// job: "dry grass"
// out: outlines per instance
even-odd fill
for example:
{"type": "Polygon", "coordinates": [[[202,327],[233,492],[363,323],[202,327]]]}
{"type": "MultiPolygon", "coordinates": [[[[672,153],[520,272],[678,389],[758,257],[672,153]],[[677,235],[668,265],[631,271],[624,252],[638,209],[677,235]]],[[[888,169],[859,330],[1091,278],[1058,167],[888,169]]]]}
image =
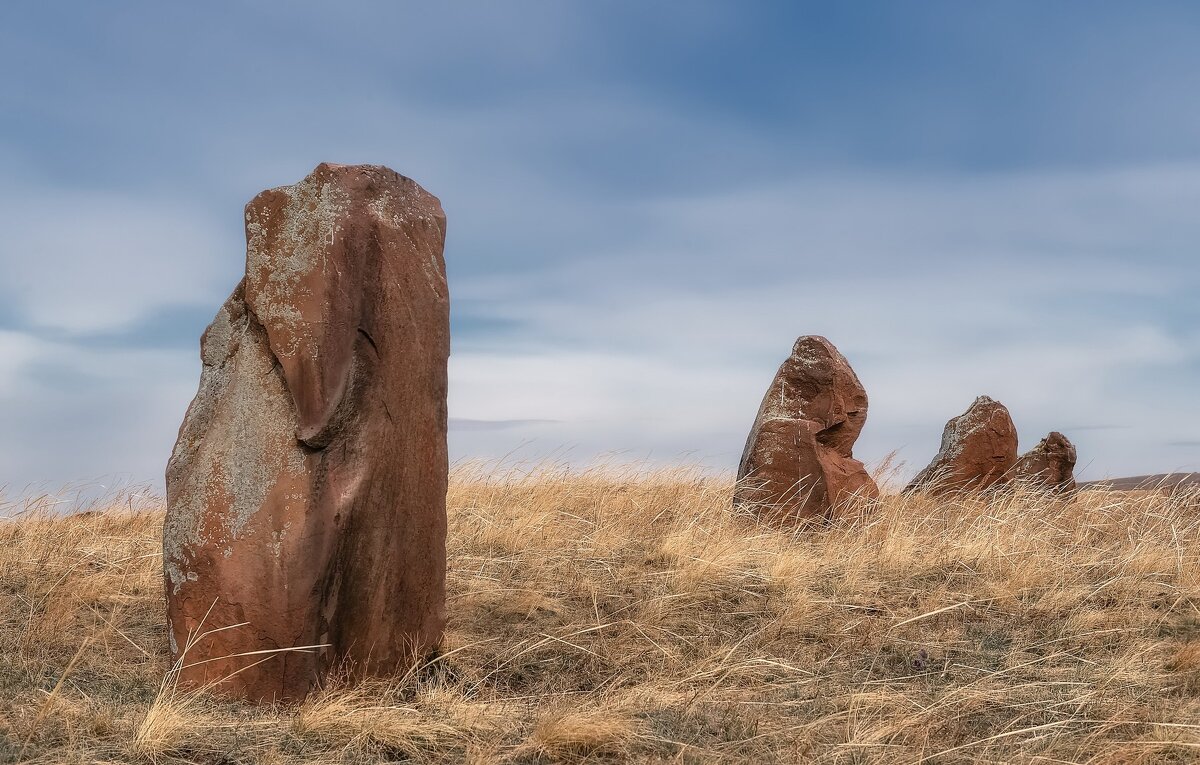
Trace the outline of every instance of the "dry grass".
{"type": "Polygon", "coordinates": [[[59,518],[33,509],[0,524],[0,762],[308,763],[319,762],[496,762],[1155,763],[1200,761],[1200,501],[1191,496],[1089,492],[1071,504],[1029,494],[953,501],[893,497],[828,528],[781,533],[730,511],[730,482],[684,471],[504,474],[459,468],[450,488],[450,615],[445,657],[407,679],[352,688],[330,687],[296,708],[250,708],[179,691],[163,680],[167,667],[159,557],[160,512],[132,507],[59,518]]]}

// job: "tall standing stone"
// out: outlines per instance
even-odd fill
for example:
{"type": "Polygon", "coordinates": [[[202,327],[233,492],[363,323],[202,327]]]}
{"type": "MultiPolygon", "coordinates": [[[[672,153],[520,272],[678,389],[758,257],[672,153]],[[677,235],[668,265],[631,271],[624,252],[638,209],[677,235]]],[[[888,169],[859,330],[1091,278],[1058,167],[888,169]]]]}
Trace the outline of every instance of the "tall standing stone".
{"type": "Polygon", "coordinates": [[[940,450],[928,466],[919,473],[905,489],[905,493],[919,490],[937,495],[957,492],[983,490],[1003,481],[1017,459],[1017,433],[1009,412],[1001,403],[986,396],[979,396],[965,412],[950,420],[944,428],[940,450]]]}
{"type": "Polygon", "coordinates": [[[1077,485],[1073,473],[1077,460],[1076,448],[1066,436],[1059,432],[1051,432],[1032,449],[1020,457],[1010,472],[1011,479],[1030,488],[1039,488],[1057,492],[1070,493],[1075,492],[1077,485]]]}
{"type": "Polygon", "coordinates": [[[785,524],[831,515],[853,497],[877,498],[879,490],[861,462],[853,458],[852,448],[866,421],[868,402],[866,392],[847,360],[826,338],[805,335],[797,340],[790,356],[783,362],[763,399],[742,456],[734,499],[736,505],[748,507],[768,521],[785,524]]]}
{"type": "Polygon", "coordinates": [[[401,672],[439,643],[445,622],[448,300],[443,253],[446,222],[439,201],[414,182],[384,167],[322,164],[298,184],[261,192],[246,208],[247,263],[245,276],[201,339],[202,375],[167,468],[167,515],[164,533],[164,564],[171,651],[182,662],[181,681],[190,685],[215,683],[224,695],[260,700],[300,698],[334,668],[359,676],[401,672]]]}

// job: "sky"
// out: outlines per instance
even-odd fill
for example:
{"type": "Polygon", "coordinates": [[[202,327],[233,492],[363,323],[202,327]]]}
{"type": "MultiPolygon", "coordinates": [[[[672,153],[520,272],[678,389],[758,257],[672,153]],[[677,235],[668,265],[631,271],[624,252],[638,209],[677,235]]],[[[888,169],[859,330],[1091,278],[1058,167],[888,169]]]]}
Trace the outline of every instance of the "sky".
{"type": "Polygon", "coordinates": [[[9,2],[0,5],[0,472],[9,494],[84,482],[161,484],[167,456],[199,378],[198,338],[244,270],[243,205],[261,189],[297,182],[320,162],[387,164],[440,197],[449,219],[446,258],[451,289],[450,444],[452,459],[558,460],[580,468],[600,459],[734,469],[763,392],[798,335],[824,334],[846,354],[870,394],[870,414],[855,455],[872,465],[893,452],[909,475],[934,456],[944,423],[984,393],[1009,406],[1027,450],[1050,430],[1062,430],[1078,445],[1082,478],[1200,469],[1200,79],[1200,5],[1181,2],[669,2],[566,0],[484,2],[9,2]]]}

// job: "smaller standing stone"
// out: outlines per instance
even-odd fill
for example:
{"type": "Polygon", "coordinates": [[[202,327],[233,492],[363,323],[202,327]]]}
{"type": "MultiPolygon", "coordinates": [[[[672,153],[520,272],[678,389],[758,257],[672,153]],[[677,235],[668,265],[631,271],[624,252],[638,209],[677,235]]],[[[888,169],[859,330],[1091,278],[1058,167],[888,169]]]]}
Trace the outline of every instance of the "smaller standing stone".
{"type": "Polygon", "coordinates": [[[868,405],[866,392],[847,360],[827,339],[815,335],[798,338],[790,356],[783,362],[764,397],[747,441],[739,468],[734,504],[747,507],[767,521],[786,524],[830,515],[854,497],[877,498],[879,490],[861,462],[852,457],[852,448],[865,423],[868,405]]]}
{"type": "Polygon", "coordinates": [[[986,396],[979,396],[965,413],[950,420],[944,428],[940,450],[931,463],[917,475],[903,492],[908,493],[919,490],[934,494],[942,494],[986,489],[1002,481],[1017,461],[1017,433],[1008,410],[1001,403],[986,396]]]}
{"type": "Polygon", "coordinates": [[[1011,471],[1011,479],[1032,488],[1038,488],[1066,493],[1074,492],[1077,486],[1073,473],[1077,460],[1076,448],[1066,436],[1059,432],[1051,432],[1032,449],[1021,457],[1011,471]]]}

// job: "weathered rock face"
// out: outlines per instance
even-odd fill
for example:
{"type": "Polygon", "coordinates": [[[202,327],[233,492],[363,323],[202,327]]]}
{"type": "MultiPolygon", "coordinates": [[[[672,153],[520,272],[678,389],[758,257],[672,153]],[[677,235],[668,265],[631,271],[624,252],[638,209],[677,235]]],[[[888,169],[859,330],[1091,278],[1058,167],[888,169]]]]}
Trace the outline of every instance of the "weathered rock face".
{"type": "Polygon", "coordinates": [[[852,448],[866,421],[868,403],[866,392],[846,359],[827,339],[817,336],[799,337],[790,356],[783,362],[763,400],[747,440],[739,468],[734,503],[751,508],[767,521],[784,524],[831,515],[853,496],[875,498],[879,490],[861,463],[852,457],[852,448]]]}
{"type": "Polygon", "coordinates": [[[928,466],[906,487],[905,492],[920,490],[936,494],[982,490],[1004,480],[1017,459],[1017,433],[1008,410],[1000,403],[986,396],[979,396],[965,413],[950,420],[945,427],[939,452],[928,466]]]}
{"type": "Polygon", "coordinates": [[[443,630],[446,552],[448,295],[443,257],[445,218],[438,200],[414,182],[384,167],[322,165],[298,184],[262,192],[246,207],[247,273],[201,339],[202,377],[168,465],[164,563],[171,648],[176,659],[187,649],[180,678],[189,685],[219,682],[218,692],[258,700],[302,698],[334,666],[357,676],[401,672],[438,644],[443,630]]]}
{"type": "Polygon", "coordinates": [[[1066,436],[1058,432],[1051,432],[1031,450],[1020,457],[1010,472],[1011,479],[1033,488],[1038,488],[1067,493],[1076,491],[1076,483],[1073,473],[1077,460],[1076,448],[1066,436]]]}

